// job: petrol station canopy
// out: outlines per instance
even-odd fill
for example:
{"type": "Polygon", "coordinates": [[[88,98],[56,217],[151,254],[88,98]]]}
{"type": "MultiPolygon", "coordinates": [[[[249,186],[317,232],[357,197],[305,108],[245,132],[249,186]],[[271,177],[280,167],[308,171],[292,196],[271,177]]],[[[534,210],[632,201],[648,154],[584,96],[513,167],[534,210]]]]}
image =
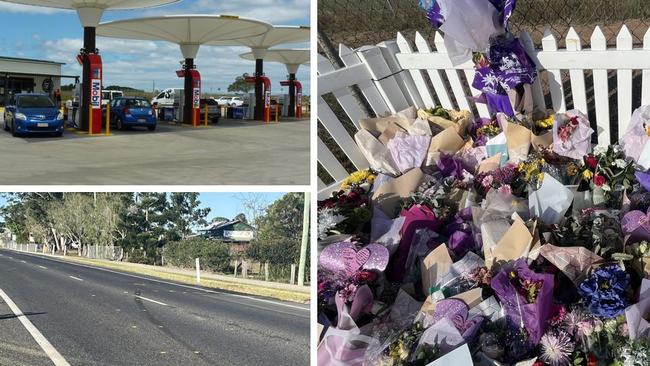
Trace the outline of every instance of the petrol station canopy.
{"type": "Polygon", "coordinates": [[[264,58],[264,51],[267,49],[278,45],[309,41],[310,37],[310,28],[303,26],[291,26],[282,25],[274,27],[266,33],[259,36],[240,39],[229,41],[219,41],[209,42],[208,45],[215,46],[245,46],[251,48],[255,54],[256,58],[264,58]]]}
{"type": "Polygon", "coordinates": [[[83,26],[88,27],[92,27],[97,26],[102,14],[105,10],[127,10],[152,7],[170,4],[178,2],[180,0],[2,0],[8,2],[29,5],[63,9],[77,10],[83,26]]]}
{"type": "Polygon", "coordinates": [[[196,57],[200,45],[217,41],[228,41],[259,36],[267,32],[272,28],[271,24],[257,20],[228,15],[170,15],[162,16],[113,21],[100,24],[97,28],[97,35],[116,38],[172,42],[180,45],[183,53],[183,57],[192,59],[196,57]]]}
{"type": "MultiPolygon", "coordinates": [[[[264,57],[265,61],[276,62],[285,64],[289,70],[289,73],[295,73],[297,69],[298,66],[304,64],[308,64],[310,60],[310,49],[269,49],[264,57]],[[296,69],[296,70],[290,70],[290,67],[296,69]]],[[[254,61],[256,58],[253,52],[249,52],[240,55],[241,58],[248,60],[254,61]]]]}

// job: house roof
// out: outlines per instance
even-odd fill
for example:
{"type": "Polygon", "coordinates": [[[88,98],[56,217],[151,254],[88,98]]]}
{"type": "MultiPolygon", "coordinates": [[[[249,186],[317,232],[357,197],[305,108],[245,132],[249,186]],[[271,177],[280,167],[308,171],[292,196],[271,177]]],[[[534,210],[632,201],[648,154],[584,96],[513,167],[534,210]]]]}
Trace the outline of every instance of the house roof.
{"type": "Polygon", "coordinates": [[[237,229],[252,230],[252,227],[238,219],[232,219],[234,220],[222,221],[216,221],[203,228],[199,229],[201,231],[209,231],[216,230],[228,227],[233,226],[237,229]]]}
{"type": "Polygon", "coordinates": [[[36,59],[24,58],[12,57],[4,56],[0,56],[0,60],[12,61],[23,62],[28,62],[45,64],[64,65],[66,64],[64,63],[47,60],[36,59]]]}

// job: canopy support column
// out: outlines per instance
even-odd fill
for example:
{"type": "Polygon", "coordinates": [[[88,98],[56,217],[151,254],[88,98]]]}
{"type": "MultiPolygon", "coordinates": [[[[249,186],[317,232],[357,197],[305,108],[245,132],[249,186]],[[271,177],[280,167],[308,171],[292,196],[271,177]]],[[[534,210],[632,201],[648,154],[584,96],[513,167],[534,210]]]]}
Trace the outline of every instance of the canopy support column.
{"type": "Polygon", "coordinates": [[[84,130],[88,129],[89,123],[89,115],[91,103],[89,96],[90,96],[91,80],[90,61],[87,55],[96,53],[96,27],[84,27],[84,43],[82,51],[83,53],[82,88],[81,99],[82,103],[81,108],[80,123],[80,127],[84,130]]]}
{"type": "Polygon", "coordinates": [[[263,59],[256,59],[256,64],[255,75],[256,79],[255,86],[255,96],[256,100],[255,104],[254,119],[257,120],[263,120],[264,100],[263,82],[260,77],[264,75],[263,68],[263,59]]]}
{"type": "Polygon", "coordinates": [[[193,122],[192,118],[193,110],[193,88],[194,88],[192,75],[190,71],[194,69],[194,58],[186,58],[184,66],[184,103],[183,118],[183,122],[187,124],[192,124],[193,122]]]}
{"type": "Polygon", "coordinates": [[[296,86],[295,88],[296,75],[295,73],[291,73],[290,75],[289,73],[289,99],[288,116],[291,117],[295,117],[296,115],[296,86]]]}

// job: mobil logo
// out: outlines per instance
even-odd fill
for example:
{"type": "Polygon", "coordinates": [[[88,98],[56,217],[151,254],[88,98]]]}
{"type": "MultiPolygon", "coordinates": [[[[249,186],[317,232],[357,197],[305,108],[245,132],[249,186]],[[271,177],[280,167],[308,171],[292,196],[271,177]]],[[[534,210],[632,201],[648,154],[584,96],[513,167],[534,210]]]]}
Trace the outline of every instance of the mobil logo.
{"type": "Polygon", "coordinates": [[[101,107],[101,80],[99,79],[92,79],[91,82],[91,104],[93,109],[100,109],[101,107]]]}

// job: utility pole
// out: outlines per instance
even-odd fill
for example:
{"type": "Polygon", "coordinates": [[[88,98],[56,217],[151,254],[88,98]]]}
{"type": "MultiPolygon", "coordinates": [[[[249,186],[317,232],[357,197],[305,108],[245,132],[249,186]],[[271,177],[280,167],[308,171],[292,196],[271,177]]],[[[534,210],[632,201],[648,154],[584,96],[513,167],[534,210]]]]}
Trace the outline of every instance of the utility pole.
{"type": "Polygon", "coordinates": [[[307,252],[307,248],[309,237],[309,228],[310,218],[309,220],[310,212],[310,193],[305,191],[304,196],[303,228],[302,239],[300,253],[300,258],[298,274],[298,285],[303,287],[304,283],[305,271],[307,252]]]}

